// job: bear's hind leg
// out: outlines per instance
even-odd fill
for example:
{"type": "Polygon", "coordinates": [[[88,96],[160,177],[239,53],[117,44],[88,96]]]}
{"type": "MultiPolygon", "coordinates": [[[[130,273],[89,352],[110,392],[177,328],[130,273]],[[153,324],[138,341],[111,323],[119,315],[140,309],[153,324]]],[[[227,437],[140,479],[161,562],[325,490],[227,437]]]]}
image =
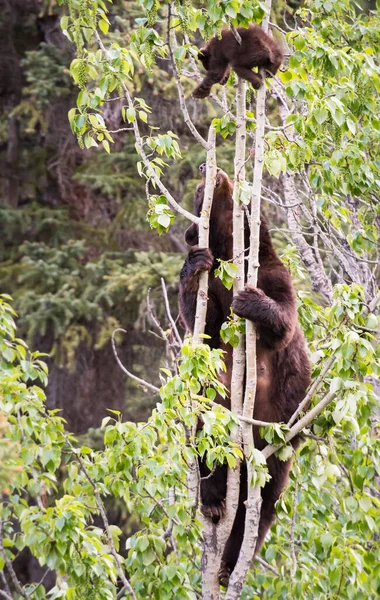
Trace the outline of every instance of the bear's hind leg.
{"type": "Polygon", "coordinates": [[[214,59],[216,58],[210,60],[210,66],[208,71],[206,75],[201,83],[192,93],[193,97],[201,99],[206,98],[210,94],[212,86],[217,83],[221,83],[225,77],[226,71],[228,68],[228,63],[223,59],[214,59]]]}
{"type": "Polygon", "coordinates": [[[259,89],[261,85],[263,80],[261,76],[257,73],[254,72],[250,69],[246,67],[239,66],[233,67],[233,68],[236,73],[239,77],[241,77],[251,83],[254,88],[255,89],[259,89]]]}

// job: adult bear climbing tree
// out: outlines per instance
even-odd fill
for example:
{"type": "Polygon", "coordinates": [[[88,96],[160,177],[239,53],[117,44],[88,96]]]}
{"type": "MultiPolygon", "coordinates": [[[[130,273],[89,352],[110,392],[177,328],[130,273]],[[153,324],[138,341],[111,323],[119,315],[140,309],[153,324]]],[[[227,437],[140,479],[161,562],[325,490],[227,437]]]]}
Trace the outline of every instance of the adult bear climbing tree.
{"type": "Polygon", "coordinates": [[[253,67],[262,67],[266,69],[269,75],[275,75],[283,59],[283,52],[278,42],[266,34],[258,25],[250,24],[248,28],[238,27],[237,31],[241,39],[241,45],[236,39],[231,30],[223,29],[220,39],[216,36],[211,39],[206,46],[200,49],[198,56],[207,72],[201,83],[193,92],[194,98],[206,98],[210,93],[212,85],[216,83],[225,84],[228,79],[231,68],[235,71],[237,75],[250,82],[255,89],[259,88],[262,83],[261,75],[252,71],[253,67]]]}
{"type": "MultiPolygon", "coordinates": [[[[231,382],[232,348],[222,343],[220,336],[221,325],[227,320],[231,305],[238,316],[253,321],[257,330],[257,383],[254,418],[265,422],[287,422],[303,399],[310,382],[310,368],[303,335],[299,327],[296,306],[296,299],[289,273],[278,257],[272,243],[265,218],[261,216],[258,283],[257,289],[248,286],[233,298],[231,291],[227,290],[213,272],[218,258],[225,261],[232,259],[232,238],[233,184],[224,171],[218,170],[210,220],[210,249],[198,248],[198,229],[196,224],[190,225],[185,234],[185,240],[192,247],[181,271],[179,298],[180,313],[189,331],[193,331],[199,275],[202,270],[210,270],[207,313],[205,333],[210,336],[208,342],[212,348],[224,348],[227,372],[221,376],[228,390],[231,382]]],[[[258,551],[275,516],[275,504],[287,482],[291,461],[283,462],[272,455],[267,461],[271,479],[262,490],[263,500],[256,549],[258,551]]],[[[244,465],[242,465],[239,505],[232,531],[224,552],[220,577],[221,582],[226,585],[237,561],[244,533],[245,507],[244,503],[247,496],[247,479],[244,465]]],[[[206,517],[217,519],[223,514],[226,491],[226,466],[219,466],[211,476],[201,481],[202,511],[206,517]]],[[[194,201],[194,212],[198,216],[202,208],[204,184],[200,183],[197,188],[194,201]]],[[[254,431],[255,448],[264,449],[265,443],[255,426],[254,431]]],[[[209,475],[209,469],[201,462],[201,476],[209,475]]],[[[217,401],[229,408],[229,400],[218,397],[217,401]]],[[[246,249],[249,243],[248,222],[245,226],[246,249]]],[[[204,174],[205,166],[201,164],[200,171],[204,174]]],[[[298,441],[292,440],[294,447],[298,441]]]]}

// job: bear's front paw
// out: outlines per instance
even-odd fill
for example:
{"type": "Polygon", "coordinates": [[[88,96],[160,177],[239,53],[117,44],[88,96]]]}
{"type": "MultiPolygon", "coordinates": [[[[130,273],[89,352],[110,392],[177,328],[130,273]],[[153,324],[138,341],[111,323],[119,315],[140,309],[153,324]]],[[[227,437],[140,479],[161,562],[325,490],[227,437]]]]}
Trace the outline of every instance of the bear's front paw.
{"type": "Polygon", "coordinates": [[[254,303],[260,298],[264,297],[264,292],[260,289],[247,285],[244,290],[240,291],[232,300],[232,308],[234,313],[239,317],[252,320],[252,312],[254,303]]]}
{"type": "Polygon", "coordinates": [[[209,248],[199,248],[198,246],[194,246],[190,251],[188,256],[192,271],[196,274],[202,271],[209,271],[212,267],[214,263],[214,258],[209,248]]]}
{"type": "Polygon", "coordinates": [[[200,85],[199,87],[195,89],[192,93],[192,96],[197,99],[203,99],[209,96],[210,92],[210,89],[204,88],[203,89],[200,85]]]}
{"type": "Polygon", "coordinates": [[[219,519],[224,516],[225,510],[225,503],[226,502],[222,501],[220,503],[213,505],[204,505],[204,503],[201,507],[201,511],[204,516],[213,520],[219,519]]]}

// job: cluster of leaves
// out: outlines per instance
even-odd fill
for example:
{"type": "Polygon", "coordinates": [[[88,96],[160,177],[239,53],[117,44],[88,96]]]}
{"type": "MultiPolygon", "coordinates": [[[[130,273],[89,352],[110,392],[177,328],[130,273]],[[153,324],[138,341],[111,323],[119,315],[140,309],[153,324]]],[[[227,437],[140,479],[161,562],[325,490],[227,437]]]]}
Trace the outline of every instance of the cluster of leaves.
{"type": "MultiPolygon", "coordinates": [[[[336,359],[331,374],[326,380],[314,401],[318,401],[327,391],[336,391],[336,400],[330,404],[307,431],[300,454],[295,455],[289,488],[277,504],[277,519],[265,544],[262,555],[270,565],[270,570],[257,566],[250,574],[242,598],[277,598],[300,597],[309,598],[336,597],[360,600],[377,597],[380,592],[380,577],[379,564],[380,548],[376,533],[380,525],[380,504],[377,491],[380,471],[380,449],[378,439],[377,401],[369,384],[363,383],[363,379],[373,374],[378,377],[380,362],[380,347],[373,334],[379,320],[372,314],[363,314],[363,295],[361,287],[344,285],[335,287],[334,300],[331,307],[323,308],[304,297],[300,310],[300,318],[313,352],[313,380],[317,377],[329,356],[334,355],[336,359]]],[[[268,443],[282,444],[286,430],[277,425],[261,431],[268,443]]]]}
{"type": "Polygon", "coordinates": [[[327,6],[316,1],[298,12],[300,23],[307,23],[307,27],[300,27],[288,34],[287,39],[294,50],[289,60],[289,69],[278,74],[283,82],[287,96],[298,106],[303,108],[288,116],[285,125],[295,127],[295,140],[287,138],[286,132],[269,132],[267,139],[270,149],[266,154],[265,160],[268,171],[276,177],[288,170],[303,172],[307,165],[306,176],[315,195],[315,200],[322,224],[336,235],[336,229],[346,232],[348,244],[357,255],[373,251],[378,236],[374,221],[378,218],[379,206],[377,201],[379,181],[379,163],[378,159],[380,122],[379,118],[380,66],[375,50],[379,43],[379,11],[372,11],[368,14],[358,10],[348,2],[329,2],[327,6]],[[348,194],[365,200],[358,211],[359,230],[350,234],[351,216],[344,199],[348,194]]]}
{"type": "MultiPolygon", "coordinates": [[[[0,394],[1,431],[6,428],[8,444],[17,450],[9,456],[8,465],[0,467],[4,498],[0,505],[1,537],[0,568],[4,567],[3,555],[11,562],[26,546],[41,563],[60,576],[48,597],[81,600],[95,594],[98,599],[116,599],[120,569],[128,573],[137,598],[169,599],[173,597],[194,600],[199,582],[199,523],[184,483],[190,460],[214,447],[215,461],[240,458],[242,452],[228,442],[228,431],[236,421],[225,413],[221,420],[221,406],[209,411],[208,403],[217,393],[224,394],[224,389],[216,376],[223,367],[221,351],[184,344],[178,376],[168,379],[161,389],[162,404],[158,404],[147,423],[122,422],[119,414],[103,418],[104,448],[96,451],[86,446],[79,447],[73,437],[64,431],[64,421],[53,411],[46,411],[44,392],[33,381],[47,382],[47,370],[38,353],[31,353],[23,341],[15,337],[14,312],[3,295],[0,300],[0,394]],[[122,501],[128,511],[139,519],[143,529],[128,539],[127,546],[120,544],[121,530],[103,518],[102,526],[93,526],[93,519],[104,510],[102,498],[110,495],[122,501]],[[199,448],[191,442],[191,434],[200,411],[208,425],[210,436],[199,436],[199,448]],[[55,497],[60,479],[64,493],[59,498],[55,497]],[[199,394],[201,389],[206,389],[206,397],[199,394]],[[195,565],[190,569],[189,556],[195,565]]],[[[44,584],[31,583],[24,590],[34,600],[46,598],[44,584]]]]}

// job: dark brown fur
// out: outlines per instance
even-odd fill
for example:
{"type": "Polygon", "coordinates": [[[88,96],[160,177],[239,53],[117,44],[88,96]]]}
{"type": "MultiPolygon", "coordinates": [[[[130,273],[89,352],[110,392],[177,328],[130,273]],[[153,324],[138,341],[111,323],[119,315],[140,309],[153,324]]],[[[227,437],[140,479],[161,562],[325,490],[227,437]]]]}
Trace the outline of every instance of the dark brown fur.
{"type": "MultiPolygon", "coordinates": [[[[261,216],[258,282],[257,288],[248,286],[233,298],[232,291],[228,291],[214,275],[213,270],[217,265],[216,258],[227,260],[232,259],[232,237],[233,185],[224,171],[218,171],[210,220],[210,250],[198,248],[198,228],[194,223],[186,230],[185,241],[192,246],[181,272],[179,298],[180,313],[188,329],[192,332],[194,325],[199,274],[203,270],[210,270],[209,280],[208,305],[205,333],[210,336],[209,346],[226,350],[227,377],[223,376],[223,381],[229,388],[231,379],[232,349],[223,345],[220,336],[220,327],[227,319],[231,304],[236,314],[255,323],[257,330],[257,364],[258,378],[254,414],[254,418],[270,422],[287,422],[303,398],[310,381],[310,368],[303,335],[299,327],[296,306],[296,299],[289,273],[278,257],[273,246],[265,219],[261,216]]],[[[256,551],[260,548],[275,516],[275,504],[287,482],[292,461],[282,462],[273,456],[267,461],[271,479],[262,490],[263,499],[256,551]]],[[[242,467],[239,505],[232,532],[225,548],[221,580],[225,584],[236,563],[244,534],[245,502],[247,495],[246,468],[243,463],[242,467]]],[[[206,516],[214,517],[223,512],[226,492],[226,466],[216,468],[213,476],[201,482],[202,509],[206,516]]],[[[201,184],[197,187],[194,203],[194,213],[200,215],[205,187],[201,184]]],[[[255,447],[261,449],[267,444],[259,435],[258,429],[254,428],[255,447]]],[[[210,473],[203,461],[200,466],[202,477],[210,473]]],[[[249,231],[247,221],[245,226],[246,248],[249,244],[249,231]]],[[[229,400],[220,400],[225,406],[229,407],[229,400]]]]}
{"type": "Polygon", "coordinates": [[[206,98],[210,93],[212,85],[218,83],[223,84],[227,82],[231,68],[241,77],[251,83],[254,88],[258,89],[262,83],[261,75],[252,71],[253,67],[264,67],[270,74],[275,75],[283,59],[283,52],[278,42],[266,34],[258,25],[250,24],[248,28],[238,27],[237,30],[241,38],[241,45],[237,41],[231,31],[226,29],[222,31],[221,38],[213,37],[204,48],[199,51],[198,58],[208,72],[202,82],[193,92],[194,98],[206,98]]]}

